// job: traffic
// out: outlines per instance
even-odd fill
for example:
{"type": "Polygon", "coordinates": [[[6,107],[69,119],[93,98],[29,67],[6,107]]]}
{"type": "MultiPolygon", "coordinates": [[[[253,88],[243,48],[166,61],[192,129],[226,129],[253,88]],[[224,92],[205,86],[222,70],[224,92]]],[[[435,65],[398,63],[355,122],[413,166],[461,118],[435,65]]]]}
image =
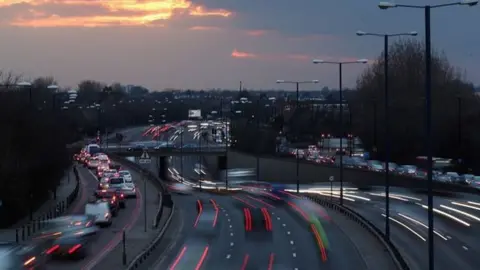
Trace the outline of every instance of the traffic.
{"type": "Polygon", "coordinates": [[[27,269],[31,270],[46,269],[50,261],[79,261],[93,255],[92,245],[102,232],[102,228],[110,227],[115,221],[115,217],[121,214],[122,209],[127,208],[129,199],[137,196],[135,184],[129,171],[124,169],[118,164],[113,163],[106,154],[100,152],[98,145],[89,145],[73,157],[78,165],[82,165],[91,170],[92,174],[97,176],[98,184],[94,193],[89,195],[88,201],[79,212],[43,221],[38,225],[40,229],[35,233],[27,243],[0,243],[0,269],[27,269]]]}

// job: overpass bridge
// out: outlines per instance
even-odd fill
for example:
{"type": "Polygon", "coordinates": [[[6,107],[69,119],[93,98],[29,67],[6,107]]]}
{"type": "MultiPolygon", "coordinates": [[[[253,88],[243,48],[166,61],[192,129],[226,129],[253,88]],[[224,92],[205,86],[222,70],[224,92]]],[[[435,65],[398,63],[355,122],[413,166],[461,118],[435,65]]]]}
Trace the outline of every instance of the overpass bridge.
{"type": "Polygon", "coordinates": [[[171,147],[149,148],[135,148],[130,146],[111,145],[102,147],[103,152],[123,156],[129,156],[140,157],[143,152],[147,152],[151,156],[157,157],[168,156],[221,156],[225,157],[227,154],[227,149],[223,146],[215,146],[193,147],[183,148],[171,147]]]}

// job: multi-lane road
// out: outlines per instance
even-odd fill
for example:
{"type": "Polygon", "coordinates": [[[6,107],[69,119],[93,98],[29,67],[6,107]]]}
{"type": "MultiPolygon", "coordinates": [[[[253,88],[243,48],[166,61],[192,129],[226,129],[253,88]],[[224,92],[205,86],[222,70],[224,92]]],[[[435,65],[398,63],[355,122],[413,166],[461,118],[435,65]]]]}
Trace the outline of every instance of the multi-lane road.
{"type": "MultiPolygon", "coordinates": [[[[123,231],[125,231],[127,238],[129,255],[133,256],[139,253],[145,247],[156,232],[150,228],[158,205],[157,198],[157,192],[153,186],[149,182],[146,190],[142,188],[143,186],[140,175],[132,171],[132,177],[135,183],[140,187],[137,191],[137,197],[127,201],[127,207],[119,212],[118,216],[114,218],[113,224],[107,228],[102,228],[93,242],[89,247],[89,255],[83,260],[73,261],[69,260],[61,261],[56,260],[49,262],[48,269],[51,270],[76,269],[80,270],[101,269],[122,269],[121,244],[123,231]],[[145,211],[147,214],[147,223],[148,231],[144,233],[145,211]],[[144,202],[146,198],[147,203],[144,202]]],[[[77,200],[67,214],[76,215],[82,215],[86,204],[97,188],[98,181],[92,171],[77,165],[80,177],[80,192],[77,200]]]]}
{"type": "MultiPolygon", "coordinates": [[[[219,236],[208,250],[208,254],[219,254],[207,256],[204,262],[208,269],[223,266],[220,254],[221,252],[225,263],[241,265],[248,251],[255,250],[255,258],[260,258],[258,262],[268,263],[269,254],[277,254],[273,257],[282,259],[277,261],[288,268],[311,269],[313,265],[331,265],[336,269],[354,265],[357,270],[362,268],[362,260],[345,235],[335,225],[328,229],[329,239],[335,239],[334,243],[342,249],[343,253],[331,252],[328,264],[322,263],[318,253],[310,254],[317,250],[311,240],[311,236],[288,209],[276,206],[270,210],[278,222],[276,233],[288,227],[292,236],[275,234],[269,242],[251,243],[245,240],[241,233],[242,219],[240,208],[244,207],[247,202],[258,208],[259,201],[249,198],[242,198],[243,202],[231,196],[221,196],[202,193],[191,196],[175,197],[176,202],[181,211],[181,218],[177,216],[177,222],[183,222],[182,226],[191,228],[196,214],[195,199],[206,196],[215,200],[221,208],[221,216],[225,217],[219,223],[219,236]],[[286,249],[291,240],[293,243],[295,252],[286,249]],[[213,263],[207,258],[216,258],[213,263]],[[232,239],[226,237],[232,233],[232,239]],[[241,231],[235,232],[236,226],[241,231]]],[[[459,194],[455,197],[434,197],[435,262],[435,269],[449,270],[458,267],[465,269],[476,269],[480,262],[478,237],[480,224],[480,200],[479,196],[459,194]]],[[[416,194],[400,189],[393,189],[390,198],[390,216],[391,240],[398,248],[412,269],[428,269],[428,250],[427,246],[428,230],[426,195],[416,194]]],[[[385,230],[385,196],[380,188],[376,191],[363,192],[358,190],[345,188],[345,204],[368,219],[379,228],[385,230]]],[[[190,242],[195,247],[200,243],[207,246],[201,237],[193,236],[178,225],[176,229],[179,235],[175,242],[178,249],[170,247],[170,253],[186,258],[198,256],[188,254],[199,253],[195,248],[189,250],[190,242]],[[185,243],[187,249],[183,249],[185,243]]],[[[180,162],[181,156],[171,159],[172,166],[178,171],[182,171],[183,177],[193,180],[199,178],[194,169],[200,161],[199,157],[183,157],[183,162],[180,162]]],[[[323,186],[302,186],[302,192],[316,193],[328,199],[330,195],[330,188],[323,186]]],[[[184,132],[183,143],[195,142],[193,132],[184,132]]],[[[160,269],[172,264],[170,260],[164,259],[151,269],[160,269]]],[[[130,136],[136,140],[151,140],[142,136],[141,132],[134,131],[130,136]]],[[[333,198],[338,200],[338,188],[334,187],[333,198]]],[[[163,135],[162,140],[168,140],[171,134],[167,133],[163,135]]]]}
{"type": "MultiPolygon", "coordinates": [[[[228,268],[237,269],[353,269],[393,269],[393,264],[383,250],[371,236],[367,241],[375,250],[360,252],[358,247],[348,234],[361,234],[365,232],[356,224],[345,225],[344,217],[333,213],[328,213],[328,218],[323,225],[329,240],[329,247],[326,251],[319,247],[325,243],[320,244],[313,234],[309,225],[293,207],[287,204],[280,204],[265,197],[250,194],[220,195],[198,191],[190,195],[173,195],[176,204],[177,214],[166,234],[166,243],[144,264],[143,269],[224,269],[228,268]],[[243,208],[257,209],[265,208],[271,216],[272,224],[272,232],[251,237],[245,233],[243,208]],[[197,199],[210,203],[211,215],[218,215],[215,219],[207,218],[202,221],[203,212],[198,222],[197,199]],[[203,221],[208,228],[212,222],[217,222],[212,236],[200,228],[203,221]],[[364,259],[365,254],[373,254],[377,258],[374,263],[364,259]]],[[[194,180],[199,177],[195,171],[201,161],[198,157],[179,157],[173,157],[170,163],[175,170],[183,172],[183,177],[194,180]]],[[[193,132],[183,134],[184,143],[195,143],[196,137],[193,132]]],[[[161,140],[169,140],[171,133],[162,134],[161,140]]],[[[157,170],[156,165],[152,165],[151,170],[157,170]]],[[[147,137],[143,140],[152,140],[147,137]]]]}

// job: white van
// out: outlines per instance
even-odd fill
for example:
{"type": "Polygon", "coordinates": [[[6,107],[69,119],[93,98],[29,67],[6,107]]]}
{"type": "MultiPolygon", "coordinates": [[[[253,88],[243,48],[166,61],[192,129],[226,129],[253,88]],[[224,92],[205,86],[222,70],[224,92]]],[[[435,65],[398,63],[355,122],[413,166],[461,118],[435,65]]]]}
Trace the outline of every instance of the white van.
{"type": "Polygon", "coordinates": [[[86,148],[86,152],[87,152],[91,155],[93,155],[100,152],[101,150],[100,146],[97,144],[88,144],[86,148]]]}
{"type": "Polygon", "coordinates": [[[108,202],[98,201],[94,202],[90,202],[85,205],[85,215],[95,216],[95,224],[103,227],[107,227],[111,225],[112,223],[112,214],[109,207],[108,202]]]}

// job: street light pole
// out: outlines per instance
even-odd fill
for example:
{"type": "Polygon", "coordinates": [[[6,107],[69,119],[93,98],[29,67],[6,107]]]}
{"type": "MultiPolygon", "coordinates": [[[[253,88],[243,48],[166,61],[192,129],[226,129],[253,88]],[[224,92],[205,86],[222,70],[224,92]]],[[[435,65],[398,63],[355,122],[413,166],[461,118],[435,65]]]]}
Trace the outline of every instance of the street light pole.
{"type": "Polygon", "coordinates": [[[366,59],[359,59],[355,61],[327,61],[315,59],[313,61],[314,64],[331,64],[338,65],[339,71],[339,84],[340,106],[340,113],[339,117],[340,133],[341,137],[340,138],[340,162],[339,166],[340,170],[339,174],[340,182],[340,205],[343,205],[343,155],[344,157],[343,150],[343,141],[344,137],[343,130],[343,96],[342,83],[343,85],[342,79],[343,65],[348,64],[365,64],[369,61],[366,59]]]}
{"type": "Polygon", "coordinates": [[[428,199],[428,238],[429,260],[429,270],[434,270],[434,227],[433,204],[433,165],[431,137],[431,67],[431,9],[459,5],[474,6],[478,4],[479,0],[464,0],[459,2],[434,5],[407,5],[388,2],[380,2],[378,6],[381,9],[397,8],[395,7],[407,8],[424,9],[425,31],[425,108],[426,112],[425,131],[425,140],[427,159],[427,177],[428,199]]]}
{"type": "MultiPolygon", "coordinates": [[[[277,80],[276,83],[296,84],[296,104],[295,111],[297,111],[299,107],[299,88],[300,84],[315,84],[319,82],[318,80],[304,81],[293,81],[277,80]]],[[[296,151],[296,190],[298,195],[300,188],[300,177],[299,173],[300,165],[299,154],[299,150],[297,146],[296,151]]]]}
{"type": "MultiPolygon", "coordinates": [[[[389,165],[390,161],[391,149],[389,105],[389,41],[389,37],[406,36],[417,36],[417,32],[414,31],[410,32],[392,34],[388,34],[370,33],[361,31],[357,31],[357,36],[370,36],[383,37],[384,41],[384,91],[385,129],[385,174],[384,172],[385,180],[385,199],[386,197],[385,206],[386,217],[385,226],[385,236],[387,241],[390,241],[390,199],[389,195],[390,191],[390,181],[389,177],[390,171],[389,165]]],[[[374,144],[375,150],[377,146],[376,144],[377,142],[376,137],[377,132],[376,115],[376,101],[374,107],[374,144]]]]}

